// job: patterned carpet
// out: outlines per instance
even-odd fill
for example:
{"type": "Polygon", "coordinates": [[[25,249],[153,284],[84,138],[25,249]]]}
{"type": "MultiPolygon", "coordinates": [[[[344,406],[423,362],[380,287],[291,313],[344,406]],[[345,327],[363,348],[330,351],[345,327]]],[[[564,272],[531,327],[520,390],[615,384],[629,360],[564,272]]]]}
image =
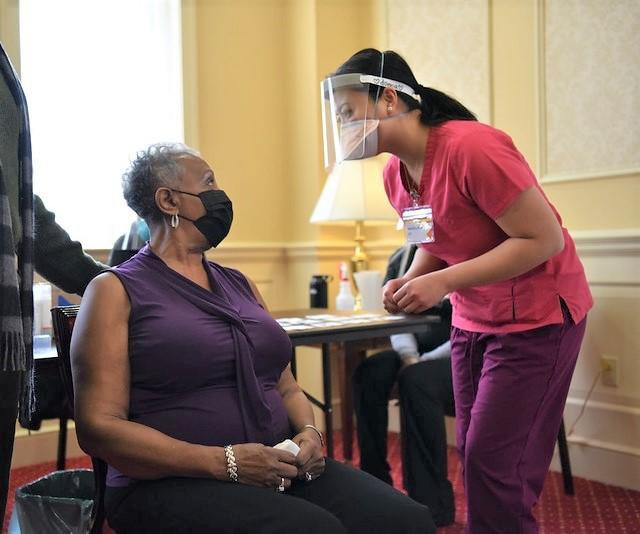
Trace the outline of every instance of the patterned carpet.
{"type": "MultiPolygon", "coordinates": [[[[561,475],[551,471],[547,477],[542,495],[536,511],[542,534],[624,534],[640,533],[640,493],[579,478],[574,478],[575,496],[569,497],[564,494],[561,475]]],[[[457,508],[455,525],[437,530],[439,534],[459,534],[464,532],[465,516],[466,511],[460,465],[455,450],[449,449],[449,477],[454,487],[457,508]]],[[[6,534],[13,505],[13,496],[16,488],[45,474],[54,470],[54,463],[46,463],[13,470],[11,474],[11,488],[5,521],[2,532],[6,534]]],[[[389,433],[389,453],[395,487],[401,489],[401,475],[400,452],[398,434],[389,433]]],[[[81,468],[90,467],[90,460],[86,457],[69,460],[67,468],[81,468]]],[[[342,448],[339,432],[335,440],[337,458],[341,459],[342,448]]],[[[358,451],[356,446],[354,453],[354,464],[358,466],[358,451]]]]}

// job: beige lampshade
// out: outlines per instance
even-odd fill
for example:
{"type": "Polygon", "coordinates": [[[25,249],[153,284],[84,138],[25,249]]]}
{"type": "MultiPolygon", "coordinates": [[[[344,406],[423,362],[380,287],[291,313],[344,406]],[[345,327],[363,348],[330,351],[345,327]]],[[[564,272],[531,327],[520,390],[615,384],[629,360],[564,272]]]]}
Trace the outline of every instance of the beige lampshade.
{"type": "Polygon", "coordinates": [[[382,172],[384,164],[384,159],[378,157],[364,160],[344,161],[334,167],[325,184],[310,219],[311,223],[329,222],[333,223],[358,221],[375,222],[397,221],[398,215],[391,206],[384,190],[382,172]]]}

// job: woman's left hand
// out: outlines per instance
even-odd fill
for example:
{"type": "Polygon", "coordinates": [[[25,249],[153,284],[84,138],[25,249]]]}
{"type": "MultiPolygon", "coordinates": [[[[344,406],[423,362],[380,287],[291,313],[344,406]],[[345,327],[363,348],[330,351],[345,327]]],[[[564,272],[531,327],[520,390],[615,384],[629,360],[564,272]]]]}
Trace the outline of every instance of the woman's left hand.
{"type": "Polygon", "coordinates": [[[309,481],[317,478],[324,472],[325,466],[325,461],[319,436],[313,429],[307,428],[291,439],[301,448],[296,457],[296,461],[298,468],[298,479],[309,481]]]}
{"type": "Polygon", "coordinates": [[[398,307],[405,313],[420,313],[438,304],[444,297],[449,292],[443,281],[440,272],[434,272],[417,277],[404,284],[400,289],[395,292],[393,296],[398,307]]]}

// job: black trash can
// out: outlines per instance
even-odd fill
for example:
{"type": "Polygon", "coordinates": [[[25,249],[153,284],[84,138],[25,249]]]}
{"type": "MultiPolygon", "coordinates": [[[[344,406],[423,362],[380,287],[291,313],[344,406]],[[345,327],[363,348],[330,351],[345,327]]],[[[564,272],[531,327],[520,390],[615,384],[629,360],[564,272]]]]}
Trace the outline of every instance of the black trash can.
{"type": "Polygon", "coordinates": [[[15,507],[21,534],[52,534],[63,533],[84,534],[90,531],[92,524],[92,515],[94,491],[94,480],[93,471],[88,469],[79,469],[53,472],[21,487],[16,490],[15,507]]]}

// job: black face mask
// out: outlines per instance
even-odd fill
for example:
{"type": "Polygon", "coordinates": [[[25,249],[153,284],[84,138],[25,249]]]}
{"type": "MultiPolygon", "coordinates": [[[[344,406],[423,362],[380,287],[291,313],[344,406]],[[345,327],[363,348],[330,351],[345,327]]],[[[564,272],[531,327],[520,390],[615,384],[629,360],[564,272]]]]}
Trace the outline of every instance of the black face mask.
{"type": "Polygon", "coordinates": [[[209,190],[196,194],[174,189],[172,190],[185,194],[199,197],[206,211],[205,215],[195,220],[179,215],[180,217],[193,223],[196,228],[200,231],[214,248],[226,237],[230,230],[233,219],[233,211],[232,202],[223,190],[209,190]]]}

